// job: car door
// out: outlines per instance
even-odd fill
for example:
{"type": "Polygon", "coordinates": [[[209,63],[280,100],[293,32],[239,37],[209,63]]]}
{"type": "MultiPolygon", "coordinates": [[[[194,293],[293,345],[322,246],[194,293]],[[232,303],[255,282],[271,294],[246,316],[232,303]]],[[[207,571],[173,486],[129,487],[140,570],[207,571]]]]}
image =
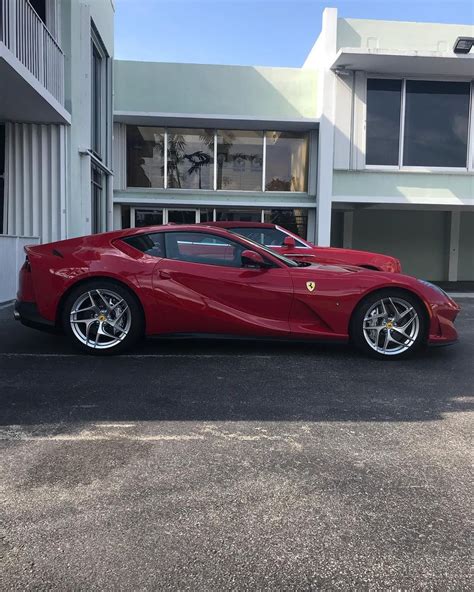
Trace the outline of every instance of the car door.
{"type": "Polygon", "coordinates": [[[182,231],[173,229],[165,233],[165,257],[159,260],[154,271],[153,288],[156,295],[157,325],[160,333],[191,333],[204,334],[267,335],[290,334],[289,318],[293,295],[293,284],[287,267],[276,264],[270,268],[242,267],[241,254],[249,246],[212,232],[182,231]]]}

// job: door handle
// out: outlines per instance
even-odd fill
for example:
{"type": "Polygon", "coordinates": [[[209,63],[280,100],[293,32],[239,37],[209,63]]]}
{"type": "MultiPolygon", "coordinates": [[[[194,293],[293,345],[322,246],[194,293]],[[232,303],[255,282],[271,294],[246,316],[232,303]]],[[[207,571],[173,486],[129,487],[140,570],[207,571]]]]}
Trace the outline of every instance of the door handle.
{"type": "Polygon", "coordinates": [[[160,270],[159,273],[160,278],[165,279],[169,279],[171,278],[171,274],[170,273],[166,271],[160,270]]]}

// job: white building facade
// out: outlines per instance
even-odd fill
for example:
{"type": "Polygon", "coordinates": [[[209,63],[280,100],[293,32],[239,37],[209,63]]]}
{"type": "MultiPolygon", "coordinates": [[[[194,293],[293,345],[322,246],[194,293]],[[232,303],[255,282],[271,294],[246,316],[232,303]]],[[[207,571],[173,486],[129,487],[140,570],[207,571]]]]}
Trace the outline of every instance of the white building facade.
{"type": "Polygon", "coordinates": [[[405,272],[438,281],[474,281],[474,54],[456,55],[452,49],[457,36],[474,37],[474,26],[340,19],[335,9],[324,10],[322,31],[302,68],[280,68],[113,61],[113,2],[109,0],[0,0],[0,232],[0,273],[8,277],[6,244],[14,236],[27,236],[28,240],[47,241],[115,228],[162,223],[203,222],[211,220],[277,221],[320,245],[343,246],[388,253],[400,257],[405,272]]]}
{"type": "Polygon", "coordinates": [[[400,258],[405,272],[438,281],[474,281],[474,132],[473,97],[474,55],[457,55],[452,51],[457,36],[474,36],[474,26],[339,19],[335,9],[325,9],[321,34],[302,68],[270,68],[129,62],[115,62],[114,227],[167,222],[190,222],[212,220],[250,220],[273,221],[290,227],[318,244],[349,247],[389,253],[400,258]]]}
{"type": "Polygon", "coordinates": [[[111,0],[0,0],[0,301],[14,297],[17,272],[23,258],[22,246],[29,243],[46,242],[110,228],[112,223],[112,179],[111,175],[113,22],[115,9],[111,0]]]}

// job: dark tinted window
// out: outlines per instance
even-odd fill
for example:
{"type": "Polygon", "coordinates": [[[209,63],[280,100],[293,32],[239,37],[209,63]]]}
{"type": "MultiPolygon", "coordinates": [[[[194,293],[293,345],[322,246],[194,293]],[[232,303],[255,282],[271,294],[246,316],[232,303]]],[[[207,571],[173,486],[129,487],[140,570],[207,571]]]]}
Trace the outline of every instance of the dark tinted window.
{"type": "Polygon", "coordinates": [[[0,176],[3,176],[5,168],[5,126],[0,124],[0,176]]]}
{"type": "Polygon", "coordinates": [[[164,233],[154,233],[152,234],[146,234],[133,236],[123,239],[126,243],[148,255],[159,257],[165,257],[164,242],[164,233]]]}
{"type": "Polygon", "coordinates": [[[127,186],[132,187],[145,187],[164,188],[165,148],[165,136],[164,129],[155,127],[127,125],[127,186]]]}
{"type": "Polygon", "coordinates": [[[135,226],[138,227],[150,226],[159,225],[163,224],[163,210],[159,209],[135,209],[135,226]]]}
{"type": "Polygon", "coordinates": [[[417,81],[406,81],[406,88],[405,131],[403,165],[411,166],[467,167],[467,149],[470,84],[465,82],[417,81]]]}
{"type": "Polygon", "coordinates": [[[284,239],[287,235],[277,229],[271,228],[255,228],[243,227],[241,228],[234,228],[228,229],[231,231],[246,237],[258,243],[268,246],[282,246],[284,239]]]}
{"type": "Polygon", "coordinates": [[[402,84],[401,80],[373,79],[367,79],[367,115],[366,148],[366,165],[398,165],[399,155],[400,115],[401,101],[401,92],[402,84]]]}
{"type": "Polygon", "coordinates": [[[265,187],[266,191],[297,191],[302,192],[307,190],[307,174],[308,140],[307,135],[301,133],[272,131],[266,133],[266,170],[265,187]]]}
{"type": "Polygon", "coordinates": [[[241,267],[241,254],[245,247],[235,242],[219,236],[211,234],[190,232],[169,232],[165,234],[166,254],[167,258],[194,263],[217,265],[231,267],[241,267]]]}

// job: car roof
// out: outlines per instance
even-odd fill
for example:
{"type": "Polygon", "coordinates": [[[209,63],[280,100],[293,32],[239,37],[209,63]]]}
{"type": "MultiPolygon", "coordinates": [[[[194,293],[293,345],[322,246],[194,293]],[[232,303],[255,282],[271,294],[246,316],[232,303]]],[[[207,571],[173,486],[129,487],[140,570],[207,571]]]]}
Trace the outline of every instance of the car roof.
{"type": "Polygon", "coordinates": [[[112,238],[120,238],[139,234],[157,232],[204,232],[208,230],[216,231],[223,235],[230,235],[226,229],[227,228],[222,228],[216,227],[210,224],[177,224],[171,223],[171,224],[147,226],[124,229],[120,231],[116,231],[112,233],[105,233],[110,235],[115,234],[117,235],[112,238]]]}
{"type": "Polygon", "coordinates": [[[265,223],[242,221],[220,221],[216,222],[210,222],[200,223],[210,226],[225,228],[275,228],[277,225],[270,223],[265,223]]]}

